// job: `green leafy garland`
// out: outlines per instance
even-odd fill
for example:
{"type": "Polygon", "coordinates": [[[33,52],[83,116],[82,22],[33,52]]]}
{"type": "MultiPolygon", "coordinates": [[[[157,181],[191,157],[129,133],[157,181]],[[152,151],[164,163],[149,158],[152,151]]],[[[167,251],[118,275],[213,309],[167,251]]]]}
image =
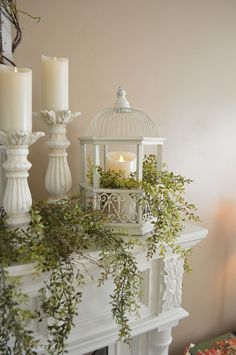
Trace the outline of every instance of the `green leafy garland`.
{"type": "Polygon", "coordinates": [[[78,306],[82,297],[82,289],[85,283],[86,262],[94,263],[101,268],[101,274],[97,284],[102,285],[109,276],[113,278],[115,289],[111,299],[112,313],[119,327],[119,337],[128,340],[130,336],[130,329],[128,323],[127,312],[139,311],[137,301],[140,295],[140,281],[141,275],[137,267],[136,261],[131,252],[135,244],[133,240],[124,241],[120,236],[107,228],[105,216],[97,211],[82,211],[80,207],[80,200],[77,195],[60,201],[55,204],[49,204],[45,201],[35,203],[32,210],[32,223],[26,231],[20,230],[9,230],[5,224],[5,216],[3,212],[0,219],[0,280],[1,284],[0,295],[0,354],[36,354],[36,348],[38,344],[31,331],[27,329],[27,323],[30,319],[46,317],[52,317],[53,323],[48,326],[49,335],[48,343],[45,347],[46,354],[64,354],[67,339],[74,324],[74,318],[77,314],[78,306]],[[35,261],[37,272],[50,272],[40,293],[42,314],[34,314],[21,309],[22,303],[27,303],[28,297],[20,291],[20,280],[10,276],[7,267],[13,262],[19,262],[23,263],[35,261]],[[94,257],[88,250],[99,249],[99,257],[94,257]],[[10,349],[10,339],[14,339],[10,349]]]}
{"type": "Polygon", "coordinates": [[[185,270],[191,270],[188,261],[188,257],[191,252],[190,250],[183,249],[176,243],[179,233],[182,231],[185,220],[199,222],[199,218],[196,214],[196,208],[194,204],[188,203],[185,199],[185,187],[193,181],[191,179],[187,179],[180,175],[175,175],[174,173],[167,170],[164,164],[162,170],[158,169],[157,159],[156,155],[151,154],[146,156],[143,162],[143,177],[142,181],[137,181],[136,177],[136,173],[131,173],[127,178],[123,171],[105,170],[100,166],[93,167],[91,164],[88,173],[88,179],[91,185],[93,184],[93,172],[95,167],[100,177],[100,188],[128,189],[142,189],[144,194],[139,203],[144,206],[148,206],[150,213],[153,217],[153,230],[150,236],[147,240],[148,247],[147,258],[151,258],[158,250],[160,256],[164,256],[169,247],[172,251],[179,254],[183,257],[184,261],[185,270]]]}
{"type": "MultiPolygon", "coordinates": [[[[101,271],[98,281],[98,286],[102,285],[108,278],[112,277],[114,284],[114,290],[111,296],[111,304],[112,314],[119,327],[119,338],[126,341],[130,340],[130,328],[128,322],[128,313],[138,313],[139,306],[141,273],[139,272],[135,258],[132,254],[132,250],[139,242],[133,238],[124,238],[107,227],[107,217],[99,211],[85,211],[81,209],[81,203],[79,195],[74,195],[51,204],[45,201],[34,203],[31,213],[32,221],[27,230],[9,229],[6,225],[4,211],[0,216],[0,353],[8,355],[37,354],[37,349],[42,346],[47,354],[64,354],[66,350],[66,341],[74,325],[75,316],[78,315],[78,305],[82,299],[83,287],[86,283],[87,270],[86,263],[95,263],[101,271]],[[40,291],[41,311],[34,314],[21,306],[27,305],[28,297],[20,290],[21,280],[10,275],[8,268],[13,263],[28,263],[33,261],[37,272],[45,272],[45,282],[40,291]],[[54,321],[48,325],[49,336],[46,344],[41,344],[27,327],[28,321],[36,318],[42,321],[43,317],[50,317],[54,321]],[[95,257],[91,250],[99,250],[99,255],[95,257]]],[[[178,253],[185,259],[187,268],[187,252],[176,245],[177,234],[181,231],[184,218],[196,220],[194,205],[188,203],[183,199],[185,187],[190,181],[178,175],[171,173],[166,170],[157,171],[157,162],[155,156],[151,155],[144,160],[143,171],[143,181],[137,183],[135,173],[126,178],[122,172],[104,171],[101,167],[97,167],[101,177],[100,182],[102,187],[137,188],[143,188],[144,196],[140,203],[148,204],[154,217],[153,226],[153,232],[147,240],[148,246],[147,258],[151,258],[157,251],[163,256],[168,248],[178,253]]],[[[92,174],[90,170],[88,179],[92,180],[92,174]]]]}

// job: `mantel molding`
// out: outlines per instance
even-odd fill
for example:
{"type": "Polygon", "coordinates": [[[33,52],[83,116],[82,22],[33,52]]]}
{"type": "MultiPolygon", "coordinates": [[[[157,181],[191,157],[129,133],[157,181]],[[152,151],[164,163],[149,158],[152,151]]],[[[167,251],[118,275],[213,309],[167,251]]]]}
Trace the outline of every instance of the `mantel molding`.
{"type": "MultiPolygon", "coordinates": [[[[135,256],[140,270],[144,273],[146,281],[143,287],[144,296],[141,300],[140,307],[140,318],[130,317],[131,335],[135,337],[130,348],[123,345],[116,345],[118,333],[118,329],[111,315],[110,297],[109,296],[113,288],[112,279],[108,280],[101,287],[97,288],[97,281],[98,267],[86,261],[85,260],[86,272],[94,276],[86,285],[83,292],[83,301],[79,305],[79,316],[75,320],[75,328],[73,329],[68,341],[68,347],[69,355],[82,355],[95,350],[109,345],[109,355],[131,355],[131,348],[135,350],[135,355],[147,355],[158,354],[168,355],[168,348],[171,341],[171,328],[177,325],[180,320],[188,316],[188,312],[181,307],[183,263],[179,256],[172,254],[171,250],[168,251],[164,260],[156,252],[152,260],[146,260],[146,252],[143,247],[136,247],[133,252],[135,256]],[[163,344],[160,339],[165,339],[165,347],[163,344]],[[145,299],[144,304],[142,299],[145,299]]],[[[32,310],[39,306],[38,292],[48,274],[43,274],[35,276],[35,264],[31,263],[26,265],[17,265],[7,268],[11,275],[23,277],[23,291],[29,295],[32,310]]],[[[188,248],[198,243],[207,236],[207,229],[192,225],[187,225],[177,240],[179,244],[183,245],[188,248]]],[[[47,336],[47,320],[45,320],[39,325],[36,320],[32,323],[32,329],[37,333],[40,338],[45,340],[47,336]]],[[[91,252],[92,257],[98,256],[98,251],[91,252]]]]}

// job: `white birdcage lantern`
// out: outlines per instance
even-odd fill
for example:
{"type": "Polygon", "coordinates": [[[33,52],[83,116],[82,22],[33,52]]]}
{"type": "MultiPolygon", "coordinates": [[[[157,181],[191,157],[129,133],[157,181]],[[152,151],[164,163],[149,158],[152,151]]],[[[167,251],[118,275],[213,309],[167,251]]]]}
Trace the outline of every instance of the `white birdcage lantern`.
{"type": "Polygon", "coordinates": [[[144,235],[152,230],[152,217],[147,206],[143,206],[140,202],[143,193],[142,189],[124,189],[104,188],[100,186],[100,181],[99,174],[96,167],[99,166],[106,170],[119,170],[124,171],[125,175],[136,172],[135,176],[137,180],[142,180],[143,172],[143,160],[145,155],[151,151],[153,154],[157,154],[158,160],[158,170],[161,166],[162,162],[162,145],[166,139],[158,137],[157,129],[151,118],[145,113],[137,109],[131,108],[127,99],[125,90],[119,87],[115,107],[102,110],[92,120],[88,129],[87,135],[79,138],[80,143],[81,161],[81,180],[80,185],[85,209],[100,209],[107,213],[109,217],[111,227],[123,232],[135,235],[144,235]],[[93,180],[91,185],[87,177],[89,164],[93,166],[93,180]]]}

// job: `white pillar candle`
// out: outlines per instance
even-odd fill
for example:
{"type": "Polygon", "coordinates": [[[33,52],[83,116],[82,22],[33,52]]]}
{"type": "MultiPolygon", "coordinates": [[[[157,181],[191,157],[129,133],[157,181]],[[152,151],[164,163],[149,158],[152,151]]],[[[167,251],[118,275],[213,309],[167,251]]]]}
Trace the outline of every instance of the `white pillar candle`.
{"type": "Polygon", "coordinates": [[[42,55],[42,96],[41,105],[42,109],[48,110],[52,110],[56,112],[66,110],[68,110],[69,106],[68,101],[69,94],[68,83],[69,82],[68,59],[64,58],[49,57],[42,55]]]}
{"type": "Polygon", "coordinates": [[[31,132],[32,130],[32,70],[25,68],[16,68],[4,65],[0,65],[0,130],[6,132],[14,131],[19,130],[31,132]]]}
{"type": "Polygon", "coordinates": [[[136,171],[136,154],[131,152],[116,151],[114,152],[108,152],[106,156],[106,162],[107,168],[112,170],[119,171],[124,171],[125,175],[125,176],[129,176],[130,173],[136,171]]]}

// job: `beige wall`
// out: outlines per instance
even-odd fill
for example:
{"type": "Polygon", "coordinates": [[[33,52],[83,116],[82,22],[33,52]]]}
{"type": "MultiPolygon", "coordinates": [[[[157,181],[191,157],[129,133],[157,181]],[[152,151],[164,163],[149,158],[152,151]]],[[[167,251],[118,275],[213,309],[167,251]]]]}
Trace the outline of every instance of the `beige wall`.
{"type": "MultiPolygon", "coordinates": [[[[40,55],[64,56],[70,59],[70,94],[71,110],[83,112],[81,118],[72,124],[67,135],[70,139],[69,160],[75,185],[78,181],[80,165],[78,151],[77,136],[84,132],[90,120],[97,111],[113,104],[117,85],[123,85],[128,92],[129,102],[150,114],[157,124],[161,135],[167,137],[164,153],[164,157],[170,168],[195,180],[187,192],[188,198],[198,204],[203,226],[209,228],[209,237],[194,249],[192,260],[193,272],[184,278],[183,306],[191,313],[173,332],[174,338],[171,355],[183,354],[184,344],[205,339],[229,330],[236,330],[236,217],[236,19],[236,0],[28,0],[18,0],[19,8],[42,17],[39,25],[23,15],[24,38],[16,54],[17,65],[33,67],[34,111],[40,109],[40,55]]],[[[44,177],[47,161],[46,138],[32,146],[30,157],[33,164],[30,183],[34,198],[39,199],[47,196],[44,189],[44,177]]],[[[35,122],[34,129],[42,129],[42,124],[35,122]]]]}

